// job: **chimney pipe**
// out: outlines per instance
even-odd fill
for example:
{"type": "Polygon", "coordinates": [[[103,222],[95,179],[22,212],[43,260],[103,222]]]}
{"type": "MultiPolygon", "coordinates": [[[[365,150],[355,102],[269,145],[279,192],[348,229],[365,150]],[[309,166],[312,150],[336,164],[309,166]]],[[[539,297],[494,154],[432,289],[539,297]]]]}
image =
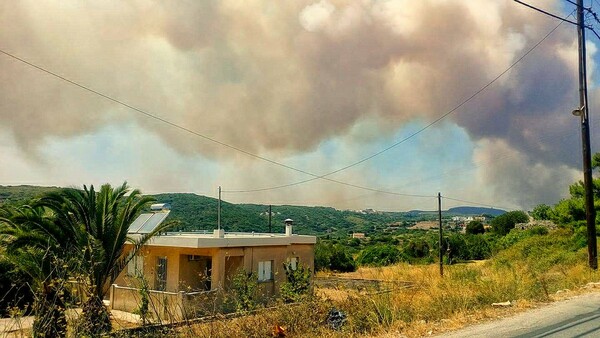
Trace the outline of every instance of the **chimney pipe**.
{"type": "Polygon", "coordinates": [[[293,220],[288,218],[284,221],[285,225],[285,235],[289,237],[290,236],[292,236],[293,228],[292,230],[293,220]]]}

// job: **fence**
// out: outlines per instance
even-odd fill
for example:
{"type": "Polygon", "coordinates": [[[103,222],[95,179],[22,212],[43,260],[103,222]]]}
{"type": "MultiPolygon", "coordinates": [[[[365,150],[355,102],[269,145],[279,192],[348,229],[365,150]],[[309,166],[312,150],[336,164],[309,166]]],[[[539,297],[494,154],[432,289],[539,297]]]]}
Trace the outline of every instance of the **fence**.
{"type": "MultiPolygon", "coordinates": [[[[214,290],[201,292],[170,292],[151,290],[147,290],[148,296],[148,313],[150,318],[160,322],[164,320],[171,322],[189,319],[216,313],[215,310],[219,307],[218,290],[214,290]]],[[[112,284],[110,291],[110,305],[111,309],[135,313],[139,312],[139,308],[141,303],[141,296],[140,289],[112,284]]]]}

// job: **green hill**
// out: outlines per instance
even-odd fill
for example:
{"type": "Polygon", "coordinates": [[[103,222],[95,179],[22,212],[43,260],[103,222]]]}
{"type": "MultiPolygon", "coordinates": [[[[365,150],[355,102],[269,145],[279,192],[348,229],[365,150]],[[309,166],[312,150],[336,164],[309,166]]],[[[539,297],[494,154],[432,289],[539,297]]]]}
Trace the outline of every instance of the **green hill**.
{"type": "Polygon", "coordinates": [[[24,185],[18,186],[0,186],[0,204],[13,203],[17,203],[22,202],[33,199],[42,195],[45,193],[59,189],[58,187],[47,187],[24,185]]]}
{"type": "MultiPolygon", "coordinates": [[[[295,232],[301,234],[347,233],[348,231],[357,232],[370,232],[376,227],[381,229],[389,224],[403,220],[403,213],[381,213],[375,212],[367,214],[351,211],[342,211],[329,207],[283,206],[272,206],[272,232],[284,232],[284,220],[290,218],[294,220],[295,232]]],[[[170,203],[172,207],[170,219],[181,222],[175,229],[176,231],[211,230],[217,226],[217,199],[191,194],[171,193],[154,195],[159,203],[170,203]]],[[[268,232],[268,206],[253,204],[234,204],[222,202],[221,223],[225,231],[268,232]]]]}
{"type": "MultiPolygon", "coordinates": [[[[214,230],[217,226],[217,206],[218,202],[216,199],[189,193],[169,193],[153,195],[159,203],[169,203],[172,207],[169,219],[173,220],[177,220],[181,223],[174,230],[190,231],[193,230],[214,230]]],[[[227,231],[261,232],[267,230],[266,216],[262,219],[258,213],[250,212],[238,205],[222,202],[221,205],[221,223],[223,228],[227,231]]]]}
{"type": "MultiPolygon", "coordinates": [[[[340,210],[330,207],[319,207],[276,205],[272,207],[272,232],[279,233],[284,232],[283,220],[290,218],[294,220],[295,228],[294,233],[319,235],[330,234],[336,237],[346,235],[352,232],[358,232],[371,233],[376,230],[380,230],[392,225],[408,226],[412,222],[437,218],[437,213],[395,212],[382,212],[371,210],[358,211],[340,210]]],[[[189,193],[166,193],[154,195],[159,203],[170,203],[172,207],[169,219],[180,221],[173,231],[207,230],[211,231],[217,227],[217,199],[189,193]]],[[[225,231],[260,232],[265,232],[269,231],[268,222],[268,206],[255,204],[235,204],[222,202],[221,223],[225,231]]],[[[53,187],[17,186],[0,186],[0,203],[19,203],[39,196],[45,193],[59,188],[53,187]]]]}

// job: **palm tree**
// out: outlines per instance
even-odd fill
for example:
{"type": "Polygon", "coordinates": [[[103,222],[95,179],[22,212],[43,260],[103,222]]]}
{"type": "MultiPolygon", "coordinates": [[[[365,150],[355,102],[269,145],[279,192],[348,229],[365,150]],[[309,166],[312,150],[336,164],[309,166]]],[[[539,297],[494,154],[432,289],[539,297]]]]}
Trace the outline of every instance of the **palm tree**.
{"type": "Polygon", "coordinates": [[[32,287],[35,293],[35,297],[33,309],[35,316],[33,327],[34,335],[40,337],[65,337],[67,332],[67,325],[63,295],[64,283],[69,279],[71,268],[64,269],[73,263],[70,248],[75,247],[80,232],[76,229],[63,228],[56,223],[54,215],[43,207],[37,206],[24,205],[19,207],[4,206],[0,211],[0,242],[5,249],[5,253],[16,267],[30,276],[33,283],[32,287]]]}
{"type": "Polygon", "coordinates": [[[78,249],[82,256],[83,278],[89,288],[88,300],[84,303],[81,321],[83,330],[92,335],[97,335],[111,330],[111,324],[109,314],[102,302],[109,290],[111,285],[126,265],[152,237],[170,227],[173,223],[166,223],[159,226],[150,233],[134,238],[128,236],[129,227],[141,212],[154,198],[147,196],[142,196],[139,190],[130,190],[125,181],[121,186],[113,188],[108,184],[103,185],[99,192],[95,191],[93,185],[88,188],[84,185],[83,190],[71,188],[48,194],[40,200],[40,204],[50,209],[55,213],[57,224],[66,229],[77,229],[81,231],[77,241],[78,249]],[[126,254],[124,250],[126,243],[132,243],[132,249],[126,254]]]}

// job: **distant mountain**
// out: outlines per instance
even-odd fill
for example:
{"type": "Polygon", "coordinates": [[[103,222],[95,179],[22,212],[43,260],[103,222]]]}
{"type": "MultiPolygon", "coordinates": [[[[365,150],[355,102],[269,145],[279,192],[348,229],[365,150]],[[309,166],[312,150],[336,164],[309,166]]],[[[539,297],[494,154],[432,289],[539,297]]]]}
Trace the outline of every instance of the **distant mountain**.
{"type": "Polygon", "coordinates": [[[460,207],[456,207],[448,209],[447,212],[452,214],[469,215],[481,215],[485,214],[494,216],[498,216],[507,212],[505,210],[490,208],[480,207],[476,207],[462,206],[460,207]]]}

